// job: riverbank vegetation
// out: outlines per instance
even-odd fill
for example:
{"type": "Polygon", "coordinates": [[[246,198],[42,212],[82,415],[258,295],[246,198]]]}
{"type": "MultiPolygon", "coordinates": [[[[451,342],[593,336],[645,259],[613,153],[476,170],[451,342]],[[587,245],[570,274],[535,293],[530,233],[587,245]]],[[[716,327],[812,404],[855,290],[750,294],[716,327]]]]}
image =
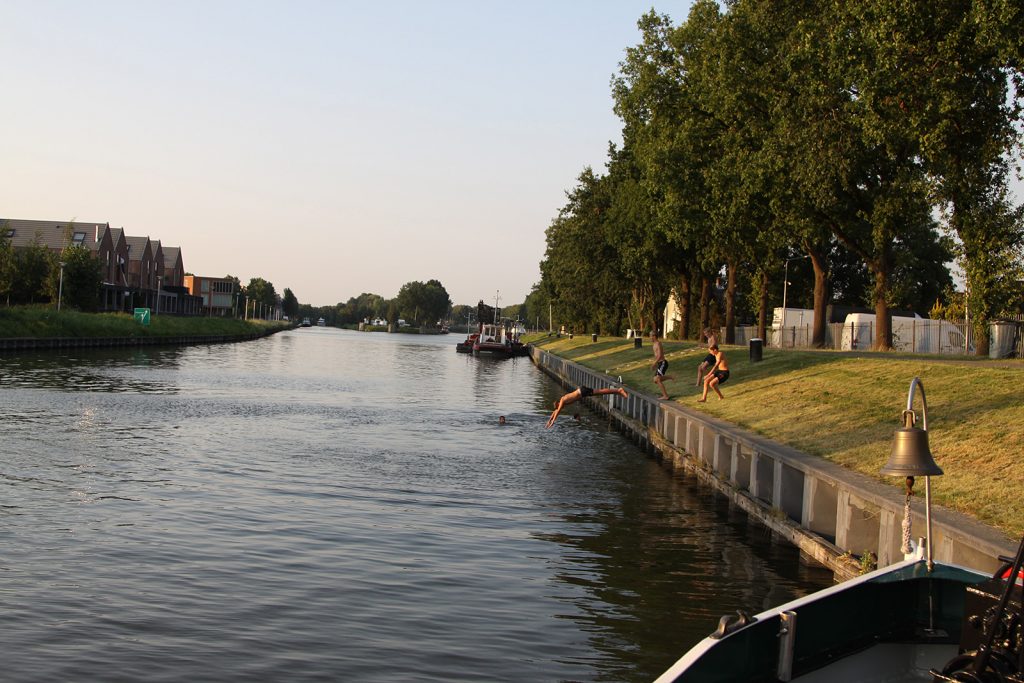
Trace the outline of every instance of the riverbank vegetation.
{"type": "MultiPolygon", "coordinates": [[[[721,388],[726,400],[718,400],[711,391],[707,404],[697,404],[696,369],[707,350],[693,343],[666,341],[664,346],[675,381],[666,383],[672,401],[730,422],[742,428],[861,473],[892,486],[902,487],[902,481],[878,474],[890,455],[894,430],[898,429],[912,378],[921,378],[927,396],[929,443],[935,459],[946,474],[932,478],[932,494],[936,503],[972,516],[1018,538],[1024,531],[1024,470],[1021,466],[1020,447],[1024,440],[1024,404],[1021,400],[1021,387],[1024,383],[1024,361],[951,360],[922,355],[859,353],[810,350],[766,349],[761,362],[750,362],[746,347],[723,347],[732,374],[721,388]]],[[[656,396],[649,343],[637,350],[632,340],[601,338],[595,343],[588,337],[563,337],[534,338],[535,346],[614,377],[621,375],[626,386],[656,396]]],[[[914,410],[922,417],[920,402],[915,400],[914,410]]]]}
{"type": "Polygon", "coordinates": [[[268,321],[213,317],[188,317],[164,315],[152,315],[148,326],[141,324],[130,315],[122,313],[86,313],[70,310],[56,311],[51,305],[0,307],[0,338],[94,338],[246,335],[272,328],[285,328],[292,324],[285,321],[268,321]]]}
{"type": "Polygon", "coordinates": [[[629,48],[612,83],[613,108],[622,122],[622,144],[610,146],[605,172],[584,167],[564,206],[547,229],[541,281],[527,300],[528,309],[580,333],[665,329],[663,308],[671,294],[677,300],[680,338],[694,339],[704,327],[724,328],[724,341],[732,342],[735,324],[756,324],[763,339],[774,307],[786,305],[814,309],[813,345],[825,344],[827,306],[865,307],[877,314],[876,348],[892,347],[890,313],[896,308],[972,324],[977,355],[988,356],[988,323],[996,317],[1024,312],[1024,222],[1010,190],[1021,148],[1024,14],[1014,3],[899,3],[883,0],[837,3],[696,0],[682,23],[651,11],[638,22],[643,41],[629,48]],[[955,263],[969,287],[955,281],[949,264],[955,263]]]}

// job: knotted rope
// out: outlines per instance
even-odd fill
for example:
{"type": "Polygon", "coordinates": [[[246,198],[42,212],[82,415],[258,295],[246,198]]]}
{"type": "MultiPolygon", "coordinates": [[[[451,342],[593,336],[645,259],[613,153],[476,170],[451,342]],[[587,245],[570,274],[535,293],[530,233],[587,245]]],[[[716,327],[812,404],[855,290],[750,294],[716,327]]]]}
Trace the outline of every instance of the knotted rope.
{"type": "Polygon", "coordinates": [[[911,498],[913,494],[912,488],[914,481],[914,477],[907,477],[906,482],[906,492],[904,512],[904,517],[902,523],[902,542],[901,551],[905,556],[913,552],[913,546],[911,540],[911,498]]]}

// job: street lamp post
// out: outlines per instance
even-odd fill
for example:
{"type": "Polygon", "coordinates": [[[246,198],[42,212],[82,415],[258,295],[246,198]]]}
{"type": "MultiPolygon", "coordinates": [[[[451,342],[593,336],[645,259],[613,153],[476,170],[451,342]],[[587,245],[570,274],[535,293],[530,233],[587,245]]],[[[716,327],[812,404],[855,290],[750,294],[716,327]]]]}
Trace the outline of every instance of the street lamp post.
{"type": "Polygon", "coordinates": [[[59,262],[60,270],[59,280],[58,301],[57,311],[59,312],[61,308],[62,300],[63,274],[66,263],[62,261],[63,262],[59,262]]]}
{"type": "Polygon", "coordinates": [[[158,275],[157,274],[156,278],[158,286],[156,302],[155,310],[155,314],[159,316],[160,308],[161,287],[162,281],[162,276],[158,275]]]}
{"type": "Polygon", "coordinates": [[[809,255],[803,255],[786,259],[785,264],[784,284],[783,303],[783,325],[785,320],[785,312],[787,301],[788,275],[788,266],[790,261],[809,258],[809,255]]]}

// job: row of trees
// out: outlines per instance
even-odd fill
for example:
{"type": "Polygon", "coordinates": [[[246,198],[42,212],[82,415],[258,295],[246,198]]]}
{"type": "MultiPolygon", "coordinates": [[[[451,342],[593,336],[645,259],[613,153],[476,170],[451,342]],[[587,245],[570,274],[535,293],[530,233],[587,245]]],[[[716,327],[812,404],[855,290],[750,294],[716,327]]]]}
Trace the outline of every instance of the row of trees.
{"type": "Polygon", "coordinates": [[[8,305],[27,305],[46,302],[57,302],[59,296],[62,305],[85,311],[95,311],[98,304],[102,279],[101,266],[88,248],[76,245],[66,248],[59,255],[38,242],[22,249],[14,249],[4,230],[0,232],[0,298],[8,305]]]}
{"type": "MultiPolygon", "coordinates": [[[[279,312],[293,319],[304,317],[317,318],[322,317],[337,325],[356,324],[366,319],[382,319],[395,323],[401,319],[419,327],[466,320],[469,313],[476,311],[476,307],[465,305],[453,307],[449,296],[443,285],[436,278],[425,282],[412,281],[403,285],[395,298],[389,300],[379,295],[365,293],[332,307],[316,307],[301,304],[291,289],[285,288],[280,298],[272,282],[260,277],[252,277],[245,286],[238,277],[227,274],[226,278],[234,283],[236,294],[233,314],[238,317],[274,317],[279,312]]],[[[59,294],[63,306],[86,312],[95,312],[99,306],[102,283],[102,266],[89,249],[82,246],[70,246],[58,254],[39,242],[15,250],[4,232],[0,230],[0,297],[9,305],[57,302],[59,294]]],[[[522,306],[507,309],[518,314],[522,306]]]]}
{"type": "MultiPolygon", "coordinates": [[[[64,248],[59,254],[38,241],[16,250],[4,231],[0,231],[0,298],[8,305],[28,305],[40,303],[57,303],[59,297],[62,306],[85,312],[96,312],[99,308],[103,279],[102,266],[91,250],[84,246],[74,245],[64,248]]],[[[238,296],[235,314],[244,318],[246,306],[253,316],[257,310],[269,313],[278,309],[278,297],[273,284],[260,277],[252,278],[247,286],[243,286],[238,277],[225,276],[234,282],[238,296]]],[[[290,289],[285,289],[280,305],[284,313],[298,308],[298,303],[290,289]]]]}
{"type": "Polygon", "coordinates": [[[403,285],[394,299],[387,299],[377,294],[365,293],[333,306],[316,307],[308,305],[297,305],[295,317],[323,318],[335,326],[355,325],[365,320],[383,319],[395,325],[401,319],[417,327],[429,327],[448,320],[452,307],[451,299],[440,281],[432,279],[426,282],[412,281],[403,285]]]}
{"type": "Polygon", "coordinates": [[[683,335],[692,336],[719,313],[730,342],[738,317],[755,316],[763,338],[771,299],[778,306],[786,266],[813,268],[814,343],[825,343],[826,307],[830,302],[870,305],[878,317],[878,348],[891,347],[890,307],[927,311],[950,302],[952,280],[947,264],[956,260],[967,284],[965,305],[976,327],[977,353],[987,354],[987,321],[1022,306],[1024,231],[1021,208],[1013,205],[1008,189],[1021,148],[1023,8],[1011,0],[937,0],[927,3],[880,0],[824,4],[807,0],[731,0],[723,8],[714,0],[697,0],[681,26],[651,11],[638,22],[643,42],[629,49],[612,82],[614,109],[623,122],[623,144],[610,147],[604,175],[585,168],[548,231],[541,280],[525,304],[533,311],[552,309],[579,328],[619,331],[624,322],[642,330],[661,326],[662,307],[673,289],[680,303],[683,335]],[[714,283],[724,279],[722,310],[712,305],[714,283]]]}

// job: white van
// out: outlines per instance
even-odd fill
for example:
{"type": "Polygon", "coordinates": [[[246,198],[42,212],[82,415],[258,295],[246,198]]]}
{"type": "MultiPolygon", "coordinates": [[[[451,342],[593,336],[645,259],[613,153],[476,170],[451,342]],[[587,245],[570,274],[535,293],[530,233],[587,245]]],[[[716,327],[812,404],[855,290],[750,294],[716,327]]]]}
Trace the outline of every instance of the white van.
{"type": "MultiPolygon", "coordinates": [[[[892,316],[892,345],[894,350],[917,352],[939,352],[940,341],[938,337],[941,329],[940,321],[927,320],[916,314],[912,317],[892,316]]],[[[840,350],[869,350],[873,347],[877,326],[875,314],[852,313],[847,316],[843,324],[840,350]]],[[[959,331],[951,328],[955,332],[959,331]]]]}
{"type": "Polygon", "coordinates": [[[777,307],[773,309],[773,318],[771,328],[771,346],[777,348],[805,347],[810,345],[814,321],[814,309],[785,308],[777,307]]]}

